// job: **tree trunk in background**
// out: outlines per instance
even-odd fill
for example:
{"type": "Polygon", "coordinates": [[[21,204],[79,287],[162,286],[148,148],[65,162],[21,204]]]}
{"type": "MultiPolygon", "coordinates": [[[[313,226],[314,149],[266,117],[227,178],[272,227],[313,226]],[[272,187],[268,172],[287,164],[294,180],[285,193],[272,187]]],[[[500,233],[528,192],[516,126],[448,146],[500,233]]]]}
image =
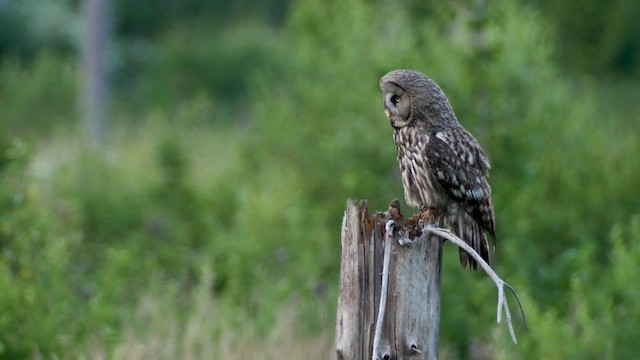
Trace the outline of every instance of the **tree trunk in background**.
{"type": "MultiPolygon", "coordinates": [[[[413,239],[411,246],[401,245],[393,238],[389,270],[388,294],[379,353],[375,355],[381,359],[436,359],[438,351],[440,311],[440,282],[442,258],[442,241],[438,236],[424,235],[413,239]]],[[[396,222],[396,226],[410,234],[409,220],[386,213],[368,214],[365,200],[357,204],[349,199],[343,221],[341,242],[342,248],[340,283],[336,329],[336,349],[338,359],[371,359],[375,326],[381,291],[381,283],[386,221],[391,218],[396,222]]]]}
{"type": "Polygon", "coordinates": [[[84,130],[94,144],[100,144],[106,135],[110,104],[108,60],[111,23],[111,7],[110,0],[84,0],[83,9],[82,51],[82,73],[80,91],[78,97],[84,130]]]}

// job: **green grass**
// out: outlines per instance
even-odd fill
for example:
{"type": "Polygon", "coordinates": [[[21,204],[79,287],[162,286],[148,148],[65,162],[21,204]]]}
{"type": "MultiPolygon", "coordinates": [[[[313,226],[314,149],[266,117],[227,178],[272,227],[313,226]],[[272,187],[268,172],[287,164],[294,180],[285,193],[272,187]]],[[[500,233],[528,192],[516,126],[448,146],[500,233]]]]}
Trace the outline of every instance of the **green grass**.
{"type": "Polygon", "coordinates": [[[293,301],[286,309],[279,313],[276,320],[267,332],[260,334],[256,333],[256,326],[251,318],[244,318],[240,326],[234,327],[228,325],[229,317],[225,309],[210,292],[213,280],[211,270],[204,270],[201,283],[195,288],[187,306],[188,312],[177,311],[183,306],[175,304],[169,296],[160,294],[142,294],[130,318],[123,325],[121,339],[107,346],[101,344],[99,339],[89,343],[84,351],[77,353],[78,358],[105,359],[215,359],[227,358],[252,360],[301,359],[328,359],[334,357],[333,328],[328,326],[313,335],[302,335],[296,330],[299,326],[300,311],[293,301]]]}

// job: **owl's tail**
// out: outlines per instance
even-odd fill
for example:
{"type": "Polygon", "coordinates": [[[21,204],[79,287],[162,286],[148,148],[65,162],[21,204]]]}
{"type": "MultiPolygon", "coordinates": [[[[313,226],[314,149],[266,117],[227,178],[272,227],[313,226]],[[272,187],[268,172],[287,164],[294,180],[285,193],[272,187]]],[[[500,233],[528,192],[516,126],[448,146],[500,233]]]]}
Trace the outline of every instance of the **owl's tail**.
{"type": "MultiPolygon", "coordinates": [[[[448,225],[451,231],[457,236],[462,239],[468,244],[490,265],[489,252],[489,247],[486,233],[482,226],[469,214],[466,211],[462,210],[448,217],[448,225]]],[[[471,270],[477,270],[477,262],[466,251],[459,247],[460,262],[464,269],[469,264],[471,270]]]]}

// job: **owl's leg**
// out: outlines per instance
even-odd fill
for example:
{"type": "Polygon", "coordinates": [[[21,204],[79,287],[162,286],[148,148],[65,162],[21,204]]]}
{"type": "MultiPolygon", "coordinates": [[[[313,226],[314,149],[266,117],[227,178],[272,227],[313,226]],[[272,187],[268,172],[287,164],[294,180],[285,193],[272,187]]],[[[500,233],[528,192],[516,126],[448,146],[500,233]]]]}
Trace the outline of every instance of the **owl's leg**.
{"type": "Polygon", "coordinates": [[[435,207],[429,206],[423,204],[419,206],[418,213],[418,214],[425,215],[429,215],[423,213],[430,212],[433,214],[428,214],[432,216],[435,214],[437,220],[439,221],[442,219],[443,213],[441,210],[435,207]]]}

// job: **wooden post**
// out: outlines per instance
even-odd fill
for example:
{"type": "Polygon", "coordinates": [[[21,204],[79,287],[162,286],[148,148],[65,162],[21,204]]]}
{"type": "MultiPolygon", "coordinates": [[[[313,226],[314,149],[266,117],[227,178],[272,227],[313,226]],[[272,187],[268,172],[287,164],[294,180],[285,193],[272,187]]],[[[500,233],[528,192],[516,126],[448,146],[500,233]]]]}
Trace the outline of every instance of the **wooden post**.
{"type": "Polygon", "coordinates": [[[440,307],[440,285],[442,254],[442,238],[430,235],[416,236],[420,224],[436,222],[426,214],[406,219],[392,206],[387,212],[369,215],[366,200],[357,204],[352,200],[348,200],[343,222],[341,240],[342,250],[339,294],[336,329],[336,349],[338,359],[406,359],[417,360],[437,358],[438,350],[440,307]],[[394,239],[391,247],[388,292],[379,353],[372,357],[372,352],[376,319],[381,292],[381,280],[385,233],[385,223],[389,220],[395,220],[396,229],[413,239],[411,245],[401,245],[394,239]]]}

